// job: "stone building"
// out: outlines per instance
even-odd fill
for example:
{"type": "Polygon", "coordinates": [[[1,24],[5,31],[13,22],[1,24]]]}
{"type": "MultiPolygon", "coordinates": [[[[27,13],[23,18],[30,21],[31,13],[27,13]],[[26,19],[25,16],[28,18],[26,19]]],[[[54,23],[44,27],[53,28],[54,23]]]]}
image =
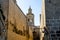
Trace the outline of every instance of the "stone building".
{"type": "MultiPolygon", "coordinates": [[[[31,30],[33,33],[34,21],[34,13],[33,15],[31,7],[29,7],[28,12],[26,16],[27,16],[27,22],[30,29],[29,32],[31,30]]],[[[30,34],[32,33],[28,33],[30,34]]],[[[29,35],[31,36],[33,35],[29,35]]]]}
{"type": "Polygon", "coordinates": [[[27,33],[30,32],[26,29],[28,29],[26,16],[25,15],[15,2],[15,0],[9,0],[9,8],[8,21],[9,25],[8,23],[8,31],[7,40],[28,40],[28,36],[29,34],[27,33]],[[27,32],[27,31],[28,31],[28,32],[27,32]]]}
{"type": "MultiPolygon", "coordinates": [[[[46,27],[47,27],[47,28],[49,32],[48,36],[48,40],[60,40],[60,10],[59,12],[60,8],[60,0],[45,0],[41,1],[43,2],[43,9],[42,7],[43,13],[42,13],[44,16],[43,21],[45,19],[44,23],[45,21],[45,26],[44,24],[43,28],[46,27]]],[[[43,35],[44,37],[46,36],[44,35],[43,35]]],[[[42,22],[41,21],[41,23],[42,23],[42,22]]],[[[42,27],[42,26],[41,25],[41,27],[42,27]]],[[[45,37],[45,39],[46,39],[46,38],[45,37]]]]}
{"type": "Polygon", "coordinates": [[[49,35],[49,40],[60,40],[60,10],[59,12],[60,8],[60,4],[59,6],[60,2],[60,0],[56,1],[58,0],[46,0],[45,3],[46,8],[45,6],[46,14],[46,25],[49,30],[50,34],[49,35]]]}
{"type": "Polygon", "coordinates": [[[33,29],[33,40],[40,40],[40,26],[35,26],[33,29]]]}
{"type": "Polygon", "coordinates": [[[21,9],[19,7],[16,2],[16,0],[0,0],[0,40],[40,40],[39,36],[40,38],[40,31],[38,30],[40,30],[39,26],[35,26],[34,23],[34,13],[33,15],[31,7],[29,7],[27,15],[25,15],[21,9]]]}
{"type": "Polygon", "coordinates": [[[29,28],[31,28],[33,35],[33,40],[40,40],[40,32],[39,29],[40,31],[40,26],[35,26],[34,23],[34,13],[33,15],[31,7],[29,7],[27,15],[27,19],[29,28]]]}
{"type": "Polygon", "coordinates": [[[27,18],[26,16],[19,7],[16,2],[16,0],[0,0],[0,40],[33,40],[33,34],[31,28],[29,28],[27,18]],[[29,33],[30,33],[30,34],[29,35],[29,33]]]}
{"type": "Polygon", "coordinates": [[[31,7],[29,7],[28,12],[26,16],[27,16],[28,24],[28,26],[34,26],[34,13],[33,15],[31,7]]]}

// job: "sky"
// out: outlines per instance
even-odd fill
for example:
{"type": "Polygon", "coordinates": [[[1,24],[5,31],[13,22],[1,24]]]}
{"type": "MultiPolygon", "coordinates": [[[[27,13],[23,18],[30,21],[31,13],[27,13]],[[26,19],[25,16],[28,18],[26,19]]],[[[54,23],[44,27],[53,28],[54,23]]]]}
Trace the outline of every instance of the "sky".
{"type": "Polygon", "coordinates": [[[38,26],[40,25],[40,16],[42,9],[42,0],[17,0],[17,3],[18,5],[24,13],[25,15],[29,12],[28,11],[30,5],[32,9],[32,13],[35,15],[34,22],[35,25],[38,26]]]}

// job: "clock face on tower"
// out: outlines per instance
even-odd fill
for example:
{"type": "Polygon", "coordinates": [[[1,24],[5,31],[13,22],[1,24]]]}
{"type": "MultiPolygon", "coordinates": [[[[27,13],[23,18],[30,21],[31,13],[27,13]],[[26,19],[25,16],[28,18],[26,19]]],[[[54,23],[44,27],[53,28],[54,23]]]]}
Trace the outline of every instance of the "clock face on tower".
{"type": "Polygon", "coordinates": [[[33,15],[28,15],[29,20],[30,19],[33,19],[33,15]]]}
{"type": "Polygon", "coordinates": [[[32,22],[31,18],[30,21],[31,22],[32,22]]]}

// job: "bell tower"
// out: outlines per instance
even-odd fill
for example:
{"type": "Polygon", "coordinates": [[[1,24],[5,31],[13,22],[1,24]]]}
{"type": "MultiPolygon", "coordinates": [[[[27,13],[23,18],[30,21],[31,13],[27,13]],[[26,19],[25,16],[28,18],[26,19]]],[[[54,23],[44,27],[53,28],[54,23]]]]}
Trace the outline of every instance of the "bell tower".
{"type": "Polygon", "coordinates": [[[33,15],[31,7],[29,7],[27,15],[27,19],[28,23],[29,26],[33,26],[34,24],[34,13],[33,15]]]}

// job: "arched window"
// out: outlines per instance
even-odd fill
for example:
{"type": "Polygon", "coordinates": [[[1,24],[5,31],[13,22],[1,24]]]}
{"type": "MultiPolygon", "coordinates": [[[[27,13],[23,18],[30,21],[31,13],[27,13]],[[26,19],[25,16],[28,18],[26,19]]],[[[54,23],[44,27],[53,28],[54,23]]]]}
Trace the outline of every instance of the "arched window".
{"type": "Polygon", "coordinates": [[[28,19],[28,22],[30,22],[30,19],[28,19]]]}

